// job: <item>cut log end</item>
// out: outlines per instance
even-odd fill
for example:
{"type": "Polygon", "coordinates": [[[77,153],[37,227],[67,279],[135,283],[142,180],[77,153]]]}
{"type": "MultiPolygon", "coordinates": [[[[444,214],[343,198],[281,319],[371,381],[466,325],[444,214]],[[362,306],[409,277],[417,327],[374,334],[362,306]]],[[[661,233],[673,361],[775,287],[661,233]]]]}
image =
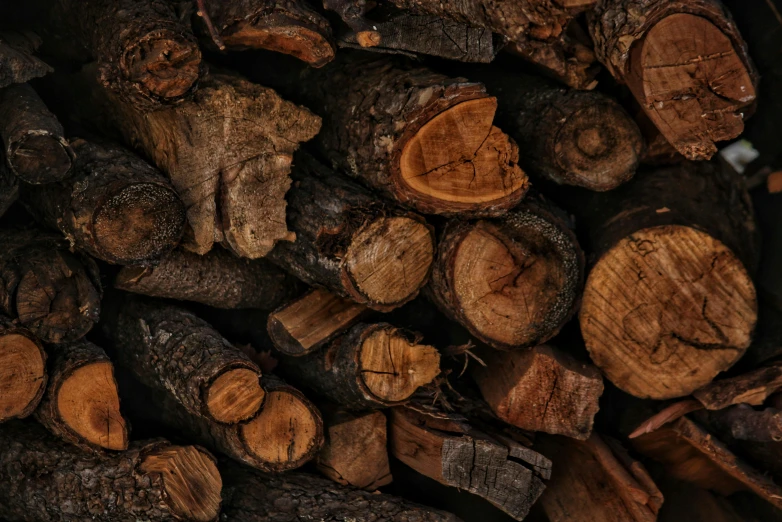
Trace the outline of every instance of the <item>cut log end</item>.
{"type": "Polygon", "coordinates": [[[166,494],[166,500],[171,510],[178,518],[200,522],[210,522],[216,519],[220,511],[222,480],[212,457],[194,446],[169,446],[152,452],[141,462],[141,471],[148,474],[159,474],[163,481],[166,494]]]}
{"type": "Polygon", "coordinates": [[[502,206],[508,208],[518,203],[528,188],[527,176],[518,165],[518,147],[508,136],[492,124],[497,107],[496,97],[485,97],[460,103],[440,112],[420,128],[403,146],[400,158],[400,182],[408,192],[412,192],[415,200],[433,201],[434,206],[444,212],[453,212],[463,210],[481,210],[488,207],[502,206]]]}
{"type": "Polygon", "coordinates": [[[231,48],[264,49],[290,55],[305,62],[313,67],[321,67],[334,59],[335,51],[327,37],[320,33],[302,26],[294,21],[290,21],[288,24],[262,25],[257,26],[249,25],[243,25],[241,30],[223,36],[224,43],[231,48]]]}
{"type": "Polygon", "coordinates": [[[128,448],[128,429],[124,419],[120,412],[120,404],[113,372],[113,364],[103,361],[80,367],[61,383],[57,396],[57,408],[64,423],[80,437],[92,444],[111,450],[123,450],[128,448]]]}
{"type": "Polygon", "coordinates": [[[641,230],[623,239],[599,259],[587,280],[580,317],[581,329],[592,358],[612,382],[625,391],[642,398],[667,399],[686,395],[706,384],[740,358],[749,345],[757,316],[757,305],[755,291],[751,278],[740,261],[725,245],[703,232],[685,226],[660,226],[641,230]]]}
{"type": "Polygon", "coordinates": [[[219,376],[209,387],[207,391],[206,402],[207,408],[212,418],[219,422],[233,424],[250,418],[256,413],[263,403],[265,393],[260,384],[258,373],[247,368],[237,368],[226,372],[219,376]]]}
{"type": "Polygon", "coordinates": [[[0,422],[13,418],[26,416],[30,413],[43,393],[46,382],[45,356],[42,347],[29,337],[18,333],[12,333],[0,336],[0,358],[3,362],[0,366],[0,422]]]}
{"type": "Polygon", "coordinates": [[[345,256],[345,263],[349,276],[359,293],[366,297],[368,306],[395,307],[411,299],[425,283],[430,271],[434,254],[434,242],[432,233],[425,223],[406,217],[381,217],[359,231],[353,238],[345,256]]]}
{"type": "Polygon", "coordinates": [[[69,175],[72,163],[72,154],[66,140],[48,133],[32,132],[15,144],[13,150],[9,151],[7,158],[12,171],[21,179],[26,182],[32,184],[50,183],[62,180],[69,175]]]}
{"type": "Polygon", "coordinates": [[[174,101],[180,99],[193,89],[199,77],[201,60],[201,54],[195,42],[184,41],[164,31],[160,34],[150,34],[128,49],[122,57],[121,65],[130,81],[138,85],[142,92],[163,101],[174,101]]]}
{"type": "Polygon", "coordinates": [[[158,258],[167,251],[174,248],[182,235],[185,217],[184,208],[176,193],[169,187],[153,183],[135,183],[124,187],[117,193],[108,198],[95,214],[93,225],[97,244],[106,253],[106,258],[120,264],[130,264],[143,262],[158,258]]]}

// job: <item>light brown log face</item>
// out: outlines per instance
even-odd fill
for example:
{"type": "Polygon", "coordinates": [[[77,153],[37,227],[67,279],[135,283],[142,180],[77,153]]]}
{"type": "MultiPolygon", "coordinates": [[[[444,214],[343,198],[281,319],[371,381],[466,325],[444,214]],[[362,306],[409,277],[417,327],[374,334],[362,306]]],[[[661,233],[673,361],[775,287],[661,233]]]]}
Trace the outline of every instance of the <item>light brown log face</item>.
{"type": "Polygon", "coordinates": [[[259,383],[259,377],[257,372],[244,368],[238,368],[223,373],[210,385],[206,393],[206,406],[210,414],[216,421],[233,424],[252,417],[258,410],[263,402],[265,394],[259,383]]]}
{"type": "Polygon", "coordinates": [[[592,359],[617,386],[639,397],[661,399],[683,396],[708,383],[720,372],[730,367],[748,348],[757,318],[756,296],[752,280],[742,264],[726,246],[709,235],[689,227],[668,225],[643,229],[623,239],[601,257],[590,274],[586,286],[580,315],[581,329],[592,359]]]}
{"type": "Polygon", "coordinates": [[[46,385],[45,355],[40,346],[30,338],[17,332],[0,336],[0,402],[0,422],[11,418],[24,416],[30,413],[35,404],[40,398],[46,385]]]}

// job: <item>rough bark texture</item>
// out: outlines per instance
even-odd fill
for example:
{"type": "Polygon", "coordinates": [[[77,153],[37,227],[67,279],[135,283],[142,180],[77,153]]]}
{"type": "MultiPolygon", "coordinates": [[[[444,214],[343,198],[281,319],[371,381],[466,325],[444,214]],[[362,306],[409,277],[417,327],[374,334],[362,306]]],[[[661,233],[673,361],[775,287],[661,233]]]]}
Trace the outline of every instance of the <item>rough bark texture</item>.
{"type": "Polygon", "coordinates": [[[42,398],[46,389],[48,377],[46,370],[46,354],[40,341],[35,338],[30,331],[15,324],[7,317],[0,315],[0,358],[3,362],[0,366],[0,423],[10,419],[27,417],[35,410],[42,398]]]}
{"type": "Polygon", "coordinates": [[[434,254],[434,232],[421,217],[395,208],[380,201],[368,191],[350,180],[340,177],[308,156],[298,153],[292,176],[296,183],[287,195],[288,205],[287,222],[296,239],[292,241],[279,243],[268,258],[307,283],[326,287],[339,295],[379,311],[388,311],[401,305],[415,297],[428,279],[434,254]]]}
{"type": "Polygon", "coordinates": [[[224,250],[217,248],[204,255],[200,255],[177,249],[162,258],[158,265],[146,267],[123,267],[117,275],[114,284],[114,288],[155,297],[198,302],[213,307],[227,309],[245,308],[272,309],[294,296],[302,285],[297,280],[265,260],[251,260],[239,258],[224,250]]]}
{"type": "Polygon", "coordinates": [[[182,235],[185,218],[185,207],[167,179],[156,169],[128,151],[114,146],[103,146],[77,139],[71,143],[77,157],[73,167],[73,175],[66,180],[41,186],[27,186],[21,191],[22,202],[30,213],[43,223],[62,232],[71,244],[104,261],[116,264],[147,264],[155,261],[176,246],[182,235]]]}
{"type": "Polygon", "coordinates": [[[33,52],[41,45],[41,39],[32,32],[0,32],[0,88],[19,83],[24,83],[34,78],[41,77],[53,71],[51,67],[36,57],[32,56],[33,52]]]}
{"type": "Polygon", "coordinates": [[[703,415],[695,414],[697,418],[705,418],[709,427],[718,434],[726,433],[728,441],[744,441],[760,443],[778,442],[782,441],[782,413],[778,409],[769,407],[758,411],[746,404],[738,404],[724,409],[708,412],[703,412],[703,415]]]}
{"type": "Polygon", "coordinates": [[[735,377],[717,380],[693,392],[693,396],[709,410],[720,410],[729,406],[743,403],[755,406],[761,405],[771,395],[777,392],[782,386],[782,362],[774,362],[766,366],[735,377]]]}
{"type": "Polygon", "coordinates": [[[67,243],[59,237],[32,230],[6,230],[0,231],[0,242],[3,246],[0,256],[0,309],[43,341],[53,343],[74,341],[84,336],[99,318],[102,290],[97,266],[91,258],[69,252],[67,243]]]}
{"type": "Polygon", "coordinates": [[[10,170],[17,176],[28,183],[39,184],[60,181],[70,174],[73,154],[68,143],[64,137],[63,129],[56,117],[49,111],[34,90],[26,84],[8,86],[0,91],[0,136],[5,146],[5,153],[10,170]]]}
{"type": "Polygon", "coordinates": [[[288,473],[280,475],[266,475],[234,464],[226,463],[219,468],[224,480],[222,521],[243,522],[291,522],[303,519],[309,519],[330,522],[349,520],[359,522],[460,522],[454,515],[416,504],[386,494],[375,494],[335,484],[329,480],[303,473],[288,473]]]}

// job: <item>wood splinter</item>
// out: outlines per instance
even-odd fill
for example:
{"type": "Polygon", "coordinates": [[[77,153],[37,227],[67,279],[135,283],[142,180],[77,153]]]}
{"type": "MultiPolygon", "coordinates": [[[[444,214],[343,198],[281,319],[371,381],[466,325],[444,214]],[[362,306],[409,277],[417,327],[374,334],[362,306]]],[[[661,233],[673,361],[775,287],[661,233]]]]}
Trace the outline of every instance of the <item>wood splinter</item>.
{"type": "Polygon", "coordinates": [[[15,418],[24,418],[31,414],[38,405],[45,392],[47,383],[46,354],[42,345],[29,331],[14,324],[6,317],[0,316],[0,384],[0,423],[15,418]]]}

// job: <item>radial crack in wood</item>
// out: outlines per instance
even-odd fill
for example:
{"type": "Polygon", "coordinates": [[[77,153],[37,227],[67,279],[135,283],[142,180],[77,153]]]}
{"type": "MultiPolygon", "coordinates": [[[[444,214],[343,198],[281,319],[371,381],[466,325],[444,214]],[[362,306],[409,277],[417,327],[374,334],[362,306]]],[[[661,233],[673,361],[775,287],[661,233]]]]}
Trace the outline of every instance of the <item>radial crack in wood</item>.
{"type": "Polygon", "coordinates": [[[7,319],[0,317],[0,384],[0,422],[15,418],[22,418],[31,414],[38,404],[42,397],[46,388],[47,379],[46,366],[46,355],[41,344],[29,331],[16,327],[7,319]]]}
{"type": "Polygon", "coordinates": [[[264,401],[265,393],[260,385],[258,373],[245,368],[237,368],[221,374],[212,382],[205,393],[206,397],[206,406],[211,415],[216,421],[231,424],[250,418],[259,410],[264,401]]]}

